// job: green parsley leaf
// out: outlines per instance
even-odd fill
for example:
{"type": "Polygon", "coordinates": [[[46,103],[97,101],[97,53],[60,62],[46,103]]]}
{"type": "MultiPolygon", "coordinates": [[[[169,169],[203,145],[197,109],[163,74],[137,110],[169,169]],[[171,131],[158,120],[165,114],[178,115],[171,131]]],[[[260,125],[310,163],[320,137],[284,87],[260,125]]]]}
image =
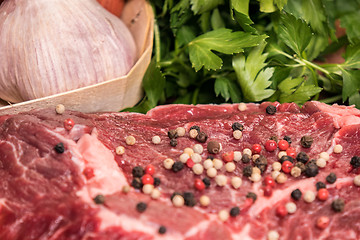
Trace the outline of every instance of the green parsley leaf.
{"type": "Polygon", "coordinates": [[[230,54],[243,52],[244,48],[248,47],[252,47],[257,45],[267,37],[264,35],[251,35],[250,33],[240,32],[242,31],[233,32],[229,29],[222,28],[208,32],[196,38],[191,42],[189,44],[189,54],[190,60],[192,64],[196,71],[200,70],[203,66],[207,69],[217,70],[221,68],[223,63],[222,59],[210,50],[214,50],[226,54],[230,54]]]}
{"type": "Polygon", "coordinates": [[[307,1],[302,1],[302,5],[303,13],[302,18],[308,23],[309,23],[313,30],[323,35],[327,35],[326,23],[326,19],[324,11],[324,8],[321,0],[305,0],[307,1]]]}
{"type": "Polygon", "coordinates": [[[289,102],[294,102],[300,104],[302,104],[307,101],[313,96],[320,92],[323,89],[314,85],[305,85],[305,82],[303,78],[293,78],[289,77],[281,82],[278,86],[278,88],[280,92],[279,101],[280,103],[289,102]]]}
{"type": "Polygon", "coordinates": [[[345,55],[345,63],[342,65],[346,68],[360,68],[360,42],[359,44],[351,46],[351,45],[347,47],[345,55]]]}
{"type": "Polygon", "coordinates": [[[349,103],[350,105],[354,105],[358,108],[360,108],[360,93],[358,93],[360,92],[356,93],[349,97],[349,103]]]}
{"type": "Polygon", "coordinates": [[[236,0],[230,0],[230,2],[231,8],[238,12],[243,14],[247,16],[248,16],[249,12],[249,0],[240,0],[242,1],[236,0]]]}
{"type": "Polygon", "coordinates": [[[214,88],[216,95],[217,96],[221,95],[225,100],[226,101],[228,101],[230,97],[229,84],[229,80],[223,77],[220,77],[215,80],[214,88]]]}
{"type": "Polygon", "coordinates": [[[263,12],[270,13],[276,11],[276,8],[275,8],[273,0],[259,0],[260,2],[260,11],[263,12]]]}
{"type": "Polygon", "coordinates": [[[156,62],[154,58],[153,58],[148,67],[143,80],[143,87],[151,106],[156,106],[161,97],[165,87],[165,79],[160,70],[156,65],[156,62]]]}
{"type": "Polygon", "coordinates": [[[289,47],[293,50],[300,56],[302,56],[302,53],[308,45],[310,41],[312,36],[310,28],[303,20],[297,19],[293,16],[288,14],[283,14],[281,17],[281,23],[278,30],[278,37],[289,47]]]}
{"type": "Polygon", "coordinates": [[[242,28],[244,31],[253,33],[257,33],[257,30],[251,26],[253,23],[253,22],[248,15],[235,11],[235,19],[242,28]]]}
{"type": "Polygon", "coordinates": [[[192,8],[191,6],[192,11],[196,14],[201,14],[203,13],[211,10],[222,4],[224,4],[224,1],[222,0],[191,0],[192,8]]]}
{"type": "Polygon", "coordinates": [[[242,54],[233,57],[233,67],[236,73],[238,81],[246,101],[255,101],[257,102],[265,99],[271,96],[275,91],[267,88],[272,84],[269,80],[272,76],[274,69],[272,68],[263,69],[266,66],[265,61],[267,57],[267,54],[262,54],[265,47],[265,42],[259,46],[253,49],[249,54],[247,58],[242,54]]]}
{"type": "Polygon", "coordinates": [[[211,17],[211,25],[213,29],[216,29],[225,28],[225,24],[221,16],[218,8],[217,8],[215,9],[214,9],[212,14],[211,17]]]}
{"type": "Polygon", "coordinates": [[[360,10],[353,12],[344,15],[340,18],[341,26],[346,29],[346,32],[349,40],[351,44],[359,43],[360,41],[360,26],[360,10]]]}
{"type": "Polygon", "coordinates": [[[344,103],[349,97],[359,92],[360,88],[360,71],[358,70],[349,70],[341,69],[343,78],[343,82],[342,97],[344,103]]]}
{"type": "Polygon", "coordinates": [[[280,11],[281,10],[282,10],[286,4],[287,4],[288,0],[274,0],[274,4],[276,4],[280,11]]]}

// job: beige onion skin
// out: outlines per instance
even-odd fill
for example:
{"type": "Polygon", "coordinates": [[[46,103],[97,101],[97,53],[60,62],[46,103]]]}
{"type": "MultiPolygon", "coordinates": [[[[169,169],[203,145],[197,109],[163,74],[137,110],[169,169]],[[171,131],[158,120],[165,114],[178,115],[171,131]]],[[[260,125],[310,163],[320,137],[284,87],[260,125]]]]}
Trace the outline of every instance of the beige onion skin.
{"type": "Polygon", "coordinates": [[[121,20],[107,11],[95,0],[5,0],[0,7],[0,98],[13,103],[44,97],[91,85],[126,75],[134,64],[136,60],[136,48],[134,40],[130,32],[121,20]]]}

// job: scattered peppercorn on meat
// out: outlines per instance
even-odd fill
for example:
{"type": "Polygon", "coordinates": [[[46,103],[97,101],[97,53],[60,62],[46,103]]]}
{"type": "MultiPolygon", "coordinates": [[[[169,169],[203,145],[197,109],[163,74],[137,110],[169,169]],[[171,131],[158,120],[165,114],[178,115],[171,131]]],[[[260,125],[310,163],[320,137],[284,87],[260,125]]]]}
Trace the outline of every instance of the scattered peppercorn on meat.
{"type": "Polygon", "coordinates": [[[317,102],[308,102],[301,108],[292,103],[233,104],[217,105],[176,105],[156,107],[145,115],[134,113],[104,113],[84,114],[63,109],[59,112],[54,109],[40,110],[9,116],[1,116],[0,141],[0,239],[25,239],[27,235],[34,239],[195,239],[272,239],[344,239],[360,239],[360,111],[355,108],[335,105],[330,106],[317,102]]]}

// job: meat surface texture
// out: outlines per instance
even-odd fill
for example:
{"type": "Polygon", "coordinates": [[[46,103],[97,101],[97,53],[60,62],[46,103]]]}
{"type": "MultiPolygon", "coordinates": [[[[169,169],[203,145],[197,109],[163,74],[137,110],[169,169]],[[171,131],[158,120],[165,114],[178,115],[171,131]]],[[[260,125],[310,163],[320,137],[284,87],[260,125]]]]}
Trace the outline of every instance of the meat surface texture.
{"type": "Polygon", "coordinates": [[[275,103],[247,104],[245,110],[239,111],[238,104],[210,105],[177,105],[161,106],[149,111],[146,115],[134,113],[102,113],[86,114],[70,111],[58,115],[53,109],[39,110],[13,115],[0,116],[0,239],[12,240],[79,239],[87,240],[138,239],[184,239],[188,240],[237,239],[294,239],[299,240],[324,239],[360,239],[360,179],[355,179],[360,173],[360,159],[357,167],[355,156],[360,156],[360,111],[355,108],[335,105],[331,106],[316,102],[309,102],[300,108],[295,104],[279,104],[275,103]],[[291,141],[288,155],[304,152],[310,159],[302,165],[293,157],[293,165],[303,170],[300,176],[283,169],[277,172],[273,163],[279,161],[279,148],[268,151],[265,145],[270,138],[279,143],[286,135],[291,141]],[[133,175],[135,166],[145,169],[150,163],[154,170],[151,177],[156,178],[155,190],[161,195],[149,194],[142,186],[142,179],[133,175]],[[207,169],[191,168],[195,164],[202,166],[207,158],[207,164],[221,163],[216,172],[217,177],[207,175],[207,169]],[[167,169],[164,159],[171,159],[175,162],[184,161],[183,169],[167,169]],[[209,153],[207,147],[210,140],[221,144],[221,151],[216,154],[209,153]],[[177,136],[171,141],[167,133],[179,127],[185,128],[185,136],[177,136]],[[190,138],[190,129],[195,125],[201,129],[192,133],[206,133],[206,139],[190,138]],[[322,182],[328,194],[325,199],[318,196],[317,183],[322,182]],[[240,139],[233,137],[235,121],[243,126],[240,139]],[[180,158],[184,151],[191,155],[191,151],[185,148],[194,148],[201,158],[196,153],[192,160],[180,158]],[[256,159],[254,144],[259,144],[261,159],[267,162],[261,166],[256,159]],[[253,150],[250,162],[239,158],[247,148],[253,150]],[[309,148],[303,148],[301,138],[309,135],[313,141],[309,148]],[[319,172],[310,177],[305,173],[312,163],[319,172]],[[194,185],[195,181],[205,182],[204,177],[211,184],[203,189],[194,185]],[[171,199],[185,199],[185,206],[175,206],[171,199]],[[302,194],[299,200],[292,199],[291,194],[297,188],[302,194]],[[265,109],[270,105],[276,106],[276,114],[268,114],[265,109]],[[75,125],[71,128],[64,128],[64,122],[71,118],[75,125]],[[239,189],[232,184],[236,175],[241,179],[239,189]],[[335,181],[327,181],[330,172],[337,177],[335,181]],[[256,173],[255,166],[262,169],[260,180],[256,173]],[[253,167],[249,178],[244,168],[253,167]],[[57,146],[60,142],[64,147],[62,152],[57,146]],[[209,199],[210,203],[205,207],[204,199],[209,199]],[[342,152],[333,151],[342,145],[342,152]],[[129,136],[133,136],[136,141],[131,143],[129,136]],[[325,166],[321,164],[320,158],[325,160],[325,166]],[[279,172],[285,180],[278,179],[279,172]],[[273,183],[266,182],[270,176],[273,183]],[[235,159],[230,155],[235,152],[235,159]]]}

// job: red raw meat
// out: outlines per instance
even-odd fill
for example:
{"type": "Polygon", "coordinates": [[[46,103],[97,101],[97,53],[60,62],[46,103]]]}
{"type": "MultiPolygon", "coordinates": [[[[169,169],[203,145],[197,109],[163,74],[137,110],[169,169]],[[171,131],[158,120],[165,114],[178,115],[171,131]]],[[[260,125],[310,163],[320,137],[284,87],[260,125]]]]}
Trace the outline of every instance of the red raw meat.
{"type": "Polygon", "coordinates": [[[271,103],[248,104],[245,111],[238,111],[238,104],[210,105],[173,105],[157,107],[146,114],[128,113],[102,113],[86,114],[70,111],[60,115],[52,109],[40,110],[13,115],[0,116],[0,239],[13,240],[77,239],[90,240],[135,239],[184,239],[188,240],[235,239],[267,239],[269,232],[276,231],[281,239],[349,239],[360,240],[360,188],[354,184],[354,177],[360,174],[360,170],[350,164],[351,157],[360,156],[360,111],[355,108],[335,105],[331,106],[317,102],[308,102],[301,109],[295,104],[276,104],[277,112],[273,115],[267,114],[265,109],[271,103]],[[257,144],[262,146],[261,154],[267,161],[259,182],[253,182],[243,174],[244,167],[255,163],[235,162],[235,171],[227,172],[224,166],[216,172],[226,176],[227,184],[219,187],[211,177],[209,187],[199,191],[194,186],[194,180],[206,178],[206,170],[198,176],[186,164],[182,170],[175,172],[164,167],[164,160],[168,158],[178,161],[185,148],[199,143],[205,150],[200,154],[203,162],[210,156],[221,159],[223,153],[243,150],[257,144]],[[279,149],[270,152],[266,150],[265,143],[270,138],[280,140],[285,136],[291,137],[291,146],[297,153],[304,152],[312,159],[318,159],[321,152],[326,152],[330,155],[326,165],[315,177],[308,177],[303,173],[297,178],[288,173],[286,183],[276,183],[265,197],[263,180],[272,174],[272,164],[278,160],[279,149]],[[131,185],[134,178],[132,174],[133,168],[137,166],[144,168],[150,164],[155,168],[154,178],[160,179],[160,185],[154,187],[161,192],[161,197],[155,200],[140,190],[131,187],[129,192],[122,191],[123,187],[131,185]],[[296,201],[291,198],[291,192],[299,188],[303,195],[310,190],[316,195],[316,185],[319,181],[324,182],[330,196],[324,201],[316,199],[309,204],[302,198],[296,201]],[[170,197],[175,193],[191,196],[194,206],[174,207],[170,197]],[[195,125],[207,134],[207,140],[203,143],[189,137],[189,129],[195,125]],[[168,132],[178,127],[185,127],[186,135],[176,137],[177,146],[171,146],[168,132]],[[281,217],[276,210],[289,202],[296,204],[296,211],[281,217]],[[223,148],[219,154],[208,153],[206,144],[210,141],[218,141],[223,148]],[[219,217],[218,213],[223,210],[229,211],[234,207],[239,207],[240,211],[226,220],[219,217]],[[242,138],[234,139],[232,125],[235,121],[243,125],[242,138]],[[345,203],[343,211],[337,212],[332,209],[333,200],[342,198],[345,203]],[[302,136],[310,136],[314,139],[310,148],[301,147],[302,136]],[[233,176],[238,176],[243,180],[239,189],[233,188],[230,181],[233,176]],[[71,131],[64,129],[64,120],[71,118],[75,124],[71,131]],[[210,203],[206,208],[200,205],[199,200],[204,194],[209,197],[210,203]],[[320,217],[328,218],[330,223],[322,228],[316,225],[320,217]],[[327,183],[326,178],[331,172],[336,174],[336,183],[327,183]],[[135,145],[126,145],[126,136],[135,136],[135,145]],[[136,209],[139,202],[146,203],[146,208],[142,213],[136,209]],[[342,153],[334,153],[333,149],[336,144],[343,145],[342,153]],[[158,144],[152,143],[152,136],[159,136],[162,141],[158,144]],[[120,155],[115,153],[118,146],[124,146],[124,153],[120,155]],[[64,144],[64,152],[53,147],[60,143],[64,144]],[[104,201],[94,200],[97,195],[104,195],[104,201]],[[247,197],[255,195],[256,200],[247,197]]]}

